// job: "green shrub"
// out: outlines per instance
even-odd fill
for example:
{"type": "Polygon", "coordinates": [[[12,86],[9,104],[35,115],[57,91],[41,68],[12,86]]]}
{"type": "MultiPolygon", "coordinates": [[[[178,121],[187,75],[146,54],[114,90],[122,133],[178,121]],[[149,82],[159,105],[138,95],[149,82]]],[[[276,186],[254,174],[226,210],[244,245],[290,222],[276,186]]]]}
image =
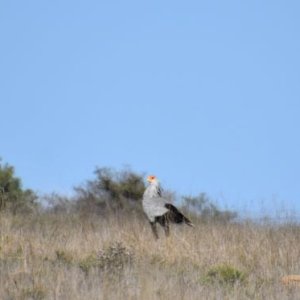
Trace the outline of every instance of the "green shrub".
{"type": "Polygon", "coordinates": [[[245,274],[241,271],[229,265],[225,264],[226,265],[222,265],[216,266],[210,269],[205,276],[202,281],[204,283],[214,283],[216,282],[222,284],[227,284],[231,285],[237,282],[243,282],[245,279],[245,274]]]}
{"type": "Polygon", "coordinates": [[[15,171],[13,167],[7,164],[2,164],[0,159],[0,211],[9,211],[14,214],[19,213],[27,213],[37,209],[38,205],[36,201],[37,197],[32,190],[27,189],[23,189],[22,186],[21,179],[15,176],[15,171]]]}
{"type": "Polygon", "coordinates": [[[92,254],[88,256],[80,261],[78,265],[79,265],[79,267],[83,272],[87,274],[91,268],[99,267],[101,264],[101,263],[95,254],[92,254]]]}
{"type": "Polygon", "coordinates": [[[108,168],[97,168],[95,172],[96,178],[93,180],[87,181],[85,185],[75,188],[76,194],[75,198],[76,198],[74,209],[78,211],[102,213],[106,214],[109,212],[115,212],[120,210],[124,211],[141,211],[141,205],[140,201],[142,197],[145,187],[143,179],[143,176],[127,170],[118,172],[108,168]]]}

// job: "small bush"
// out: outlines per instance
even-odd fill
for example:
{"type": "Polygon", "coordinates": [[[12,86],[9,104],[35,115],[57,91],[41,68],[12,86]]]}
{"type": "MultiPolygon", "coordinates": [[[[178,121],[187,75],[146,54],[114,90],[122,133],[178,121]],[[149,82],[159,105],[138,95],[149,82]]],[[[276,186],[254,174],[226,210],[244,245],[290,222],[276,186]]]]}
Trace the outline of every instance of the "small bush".
{"type": "Polygon", "coordinates": [[[0,157],[0,211],[12,212],[13,214],[20,213],[27,213],[37,211],[38,207],[37,199],[37,195],[33,191],[29,189],[23,189],[21,179],[15,175],[15,168],[7,164],[3,164],[0,157]]]}
{"type": "Polygon", "coordinates": [[[99,267],[101,265],[99,260],[95,254],[92,254],[83,259],[79,262],[79,267],[83,272],[87,274],[91,268],[99,267]]]}
{"type": "Polygon", "coordinates": [[[84,185],[75,188],[75,192],[76,192],[74,209],[78,211],[91,213],[106,214],[119,211],[128,211],[131,213],[135,211],[141,214],[141,205],[140,200],[145,189],[143,175],[138,174],[128,170],[118,172],[108,168],[96,168],[95,173],[96,179],[87,181],[84,185]]]}
{"type": "Polygon", "coordinates": [[[86,273],[92,268],[99,268],[104,270],[115,271],[121,271],[124,267],[132,262],[133,258],[133,254],[124,246],[120,242],[116,242],[111,245],[107,248],[100,250],[98,254],[94,254],[90,255],[84,259],[79,263],[79,267],[86,273]]]}
{"type": "Polygon", "coordinates": [[[105,268],[108,268],[121,269],[127,264],[132,262],[133,258],[133,254],[124,246],[120,242],[116,242],[103,251],[98,252],[98,257],[102,263],[105,268]]]}
{"type": "Polygon", "coordinates": [[[56,253],[56,258],[59,262],[67,264],[71,264],[73,262],[73,258],[72,255],[63,250],[56,250],[55,255],[56,253]]]}
{"type": "Polygon", "coordinates": [[[243,282],[245,278],[245,274],[241,271],[229,265],[219,265],[221,266],[216,266],[210,269],[207,273],[203,280],[204,283],[212,283],[217,282],[221,284],[231,284],[231,285],[237,282],[243,282]]]}

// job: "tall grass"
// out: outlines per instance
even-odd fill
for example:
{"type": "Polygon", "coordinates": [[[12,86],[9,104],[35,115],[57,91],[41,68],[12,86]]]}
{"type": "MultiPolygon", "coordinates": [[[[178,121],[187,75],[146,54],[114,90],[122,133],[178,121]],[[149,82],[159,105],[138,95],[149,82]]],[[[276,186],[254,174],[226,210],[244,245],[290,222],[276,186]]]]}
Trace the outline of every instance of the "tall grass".
{"type": "Polygon", "coordinates": [[[229,224],[208,223],[204,224],[196,222],[196,228],[177,226],[171,227],[171,235],[167,240],[160,231],[161,237],[157,242],[153,237],[147,221],[134,218],[85,216],[78,214],[45,214],[26,216],[1,215],[0,216],[0,299],[187,299],[300,299],[300,287],[281,285],[281,277],[290,274],[300,274],[300,226],[289,224],[282,225],[246,223],[229,224]]]}

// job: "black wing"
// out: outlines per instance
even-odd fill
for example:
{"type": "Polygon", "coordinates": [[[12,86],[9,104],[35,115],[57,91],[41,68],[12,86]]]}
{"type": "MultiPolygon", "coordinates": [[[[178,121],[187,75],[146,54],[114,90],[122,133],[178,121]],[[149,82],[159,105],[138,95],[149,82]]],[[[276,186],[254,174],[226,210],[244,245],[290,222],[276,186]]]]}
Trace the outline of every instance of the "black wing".
{"type": "Polygon", "coordinates": [[[172,222],[177,223],[183,223],[183,222],[188,225],[192,227],[194,227],[194,226],[190,220],[186,217],[173,205],[169,203],[168,203],[164,205],[170,211],[165,214],[167,214],[167,218],[172,222]]]}

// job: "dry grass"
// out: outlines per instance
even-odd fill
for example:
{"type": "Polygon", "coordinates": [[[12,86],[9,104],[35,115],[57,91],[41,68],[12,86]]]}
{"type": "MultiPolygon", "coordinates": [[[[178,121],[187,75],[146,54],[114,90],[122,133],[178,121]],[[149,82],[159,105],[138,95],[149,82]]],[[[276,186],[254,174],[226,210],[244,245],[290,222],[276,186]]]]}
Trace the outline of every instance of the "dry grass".
{"type": "Polygon", "coordinates": [[[226,224],[196,224],[196,228],[173,226],[171,230],[171,236],[168,240],[161,233],[161,239],[155,242],[148,223],[137,219],[131,220],[110,217],[106,219],[94,216],[84,217],[77,215],[55,215],[19,216],[0,215],[0,299],[173,299],[300,299],[300,289],[296,286],[284,286],[281,281],[282,277],[289,274],[300,274],[300,228],[295,225],[286,225],[226,224]]]}
{"type": "Polygon", "coordinates": [[[293,285],[300,286],[300,275],[287,275],[282,278],[282,283],[285,285],[293,285]]]}

